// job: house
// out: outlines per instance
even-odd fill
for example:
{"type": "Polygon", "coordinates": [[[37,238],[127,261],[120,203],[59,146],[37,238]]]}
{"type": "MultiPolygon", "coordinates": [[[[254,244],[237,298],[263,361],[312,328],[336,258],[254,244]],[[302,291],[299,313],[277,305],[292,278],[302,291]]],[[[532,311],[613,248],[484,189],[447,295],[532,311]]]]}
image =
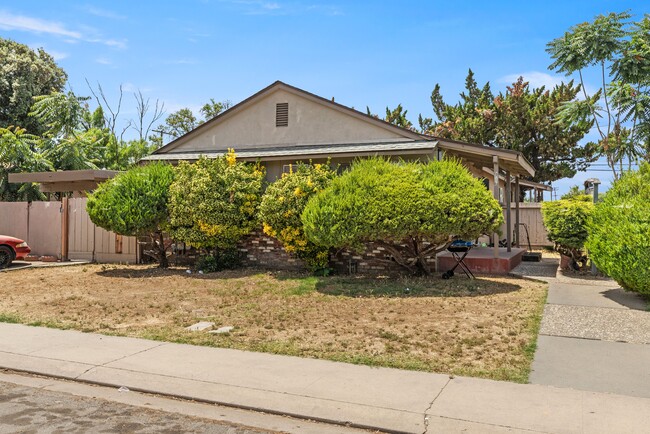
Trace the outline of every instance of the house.
{"type": "MultiPolygon", "coordinates": [[[[393,125],[387,122],[282,82],[277,81],[191,131],[160,148],[142,161],[164,161],[175,163],[182,161],[195,161],[201,157],[214,158],[224,155],[229,148],[234,148],[239,159],[246,161],[260,161],[266,168],[268,182],[276,180],[298,161],[320,163],[330,160],[332,165],[344,168],[357,158],[379,155],[397,159],[426,161],[441,158],[445,155],[457,158],[476,176],[485,180],[486,186],[505,206],[507,239],[512,234],[511,199],[519,196],[519,190],[534,189],[538,198],[539,192],[549,189],[546,185],[519,181],[519,177],[534,176],[534,169],[520,152],[437,138],[393,125]]],[[[518,231],[519,201],[516,200],[514,230],[518,231]]],[[[257,246],[263,245],[269,251],[272,240],[257,240],[257,246]]],[[[494,259],[499,259],[498,242],[493,252],[494,259]]],[[[360,257],[359,262],[369,264],[367,258],[360,257]]],[[[512,256],[511,248],[507,247],[508,257],[512,256]]],[[[262,261],[254,255],[248,255],[258,261],[262,261]]]]}

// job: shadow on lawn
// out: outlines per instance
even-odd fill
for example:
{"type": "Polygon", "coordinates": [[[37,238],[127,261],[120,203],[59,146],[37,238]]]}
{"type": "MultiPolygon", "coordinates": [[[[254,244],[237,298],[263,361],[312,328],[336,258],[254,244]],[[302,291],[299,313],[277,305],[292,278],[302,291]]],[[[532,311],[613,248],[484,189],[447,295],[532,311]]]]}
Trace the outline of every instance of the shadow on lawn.
{"type": "Polygon", "coordinates": [[[522,288],[515,281],[509,282],[504,279],[496,281],[480,278],[473,280],[463,278],[444,280],[438,276],[424,277],[380,278],[362,277],[364,278],[332,276],[333,277],[319,278],[314,288],[322,294],[357,298],[364,297],[370,298],[389,297],[405,298],[416,297],[473,297],[508,293],[517,291],[522,288]]]}
{"type": "Polygon", "coordinates": [[[324,295],[337,296],[377,298],[382,297],[398,298],[421,297],[473,297],[509,293],[522,289],[515,278],[501,278],[497,280],[482,278],[472,280],[459,276],[446,280],[441,279],[438,274],[427,277],[390,277],[350,276],[333,275],[325,277],[296,272],[274,271],[252,268],[243,268],[212,273],[200,274],[195,271],[187,273],[187,269],[177,267],[162,269],[152,266],[133,267],[105,266],[97,275],[110,278],[136,279],[172,276],[190,279],[209,280],[219,280],[240,279],[262,275],[266,275],[279,282],[287,282],[289,294],[300,295],[316,291],[324,295]]]}

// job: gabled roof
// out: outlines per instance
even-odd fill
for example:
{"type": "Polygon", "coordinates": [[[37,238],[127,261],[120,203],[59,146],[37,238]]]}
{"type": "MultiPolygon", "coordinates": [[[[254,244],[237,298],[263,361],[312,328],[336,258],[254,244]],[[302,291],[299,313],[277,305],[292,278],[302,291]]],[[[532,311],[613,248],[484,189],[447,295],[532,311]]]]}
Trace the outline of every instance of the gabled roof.
{"type": "Polygon", "coordinates": [[[406,139],[415,140],[434,140],[430,137],[408,129],[397,126],[383,120],[327,99],[293,86],[287,84],[281,81],[277,81],[270,85],[199,126],[191,131],[156,150],[153,154],[163,154],[167,153],[201,133],[207,129],[216,125],[244,110],[258,101],[279,90],[283,90],[306,98],[311,101],[335,110],[402,136],[406,139]]]}

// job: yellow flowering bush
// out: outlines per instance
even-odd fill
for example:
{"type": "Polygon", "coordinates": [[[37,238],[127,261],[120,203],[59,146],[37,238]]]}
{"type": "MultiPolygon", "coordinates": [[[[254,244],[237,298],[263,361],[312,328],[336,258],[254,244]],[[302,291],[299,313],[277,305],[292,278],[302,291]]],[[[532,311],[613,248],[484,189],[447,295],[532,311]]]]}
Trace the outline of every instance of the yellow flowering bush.
{"type": "Polygon", "coordinates": [[[330,168],[329,164],[310,164],[300,163],[295,165],[291,165],[289,173],[284,173],[282,178],[270,185],[263,196],[259,212],[264,232],[280,241],[287,252],[303,260],[314,271],[325,269],[328,264],[328,248],[324,248],[308,241],[304,233],[301,218],[302,212],[310,197],[327,187],[336,176],[336,172],[330,168]]]}
{"type": "Polygon", "coordinates": [[[257,212],[261,199],[265,171],[261,165],[236,161],[236,154],[230,149],[225,156],[215,159],[200,158],[196,163],[181,162],[175,169],[175,180],[171,185],[169,202],[171,234],[173,238],[195,247],[208,249],[217,248],[223,249],[232,248],[241,238],[257,227],[257,212]]]}

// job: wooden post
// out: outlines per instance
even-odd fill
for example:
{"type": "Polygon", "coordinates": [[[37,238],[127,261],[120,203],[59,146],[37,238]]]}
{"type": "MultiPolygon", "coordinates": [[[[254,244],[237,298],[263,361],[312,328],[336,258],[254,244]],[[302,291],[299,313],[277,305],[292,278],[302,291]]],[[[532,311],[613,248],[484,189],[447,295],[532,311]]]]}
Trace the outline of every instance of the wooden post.
{"type": "Polygon", "coordinates": [[[68,261],[69,247],[69,233],[68,235],[69,228],[68,219],[69,221],[68,197],[63,193],[62,201],[61,230],[61,261],[68,261]]]}
{"type": "Polygon", "coordinates": [[[515,206],[516,210],[515,215],[515,243],[518,249],[520,247],[520,230],[519,232],[520,224],[520,197],[521,197],[520,193],[519,174],[515,178],[515,206]]]}
{"type": "MultiPolygon", "coordinates": [[[[499,178],[499,160],[498,156],[493,156],[493,161],[494,183],[494,197],[500,204],[499,178]]],[[[493,235],[493,252],[495,258],[499,258],[499,236],[496,232],[493,235]]]]}
{"type": "Polygon", "coordinates": [[[512,195],[511,182],[510,171],[506,170],[505,175],[505,183],[506,215],[506,227],[507,235],[506,233],[507,252],[511,252],[512,236],[512,227],[511,204],[512,195]]]}

